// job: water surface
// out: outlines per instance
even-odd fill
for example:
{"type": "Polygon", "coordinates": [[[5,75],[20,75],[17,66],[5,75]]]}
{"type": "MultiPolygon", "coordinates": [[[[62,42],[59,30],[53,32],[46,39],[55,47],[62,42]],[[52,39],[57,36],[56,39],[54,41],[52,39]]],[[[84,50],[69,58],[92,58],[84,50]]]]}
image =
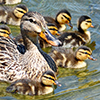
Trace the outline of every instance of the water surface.
{"type": "MultiPolygon", "coordinates": [[[[87,45],[90,46],[93,51],[93,56],[97,58],[97,61],[86,60],[86,61],[88,64],[86,68],[85,69],[77,70],[73,70],[61,68],[59,68],[59,70],[58,81],[63,85],[60,87],[53,87],[55,88],[54,93],[48,94],[50,95],[40,96],[29,96],[14,94],[6,93],[5,89],[9,84],[1,82],[0,83],[0,100],[20,100],[24,99],[27,100],[36,99],[55,100],[100,100],[100,0],[60,0],[22,0],[22,3],[26,5],[29,9],[31,11],[35,11],[39,12],[43,15],[46,16],[50,16],[55,17],[57,12],[62,9],[66,9],[71,13],[72,17],[72,23],[74,27],[73,30],[77,30],[77,19],[82,15],[87,15],[91,17],[93,24],[96,27],[87,29],[91,32],[91,44],[87,45]]],[[[13,35],[17,35],[19,32],[20,34],[19,27],[10,26],[10,27],[12,31],[13,35]]],[[[66,31],[67,30],[71,29],[67,26],[67,27],[66,31]]]]}

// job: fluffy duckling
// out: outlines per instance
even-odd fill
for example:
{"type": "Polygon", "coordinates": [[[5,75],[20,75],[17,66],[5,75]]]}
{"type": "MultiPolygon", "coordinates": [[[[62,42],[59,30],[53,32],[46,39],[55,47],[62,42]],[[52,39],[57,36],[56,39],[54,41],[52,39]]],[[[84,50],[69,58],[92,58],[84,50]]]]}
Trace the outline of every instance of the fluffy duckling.
{"type": "Polygon", "coordinates": [[[60,47],[55,48],[51,51],[52,52],[48,54],[53,58],[54,62],[55,60],[56,65],[60,67],[71,68],[81,68],[86,67],[86,62],[83,61],[87,59],[95,60],[93,61],[97,60],[92,56],[92,52],[91,49],[85,46],[81,46],[77,49],[76,49],[75,53],[71,48],[69,49],[64,48],[60,47]]]}
{"type": "Polygon", "coordinates": [[[0,0],[0,4],[16,4],[21,2],[21,0],[0,0]]]}
{"type": "Polygon", "coordinates": [[[66,9],[62,9],[62,10],[58,12],[55,18],[55,19],[51,17],[47,16],[44,16],[45,19],[47,23],[53,23],[55,26],[56,24],[56,26],[60,32],[64,31],[66,28],[65,24],[67,24],[71,27],[72,27],[71,20],[71,15],[66,9]]]}
{"type": "Polygon", "coordinates": [[[0,37],[5,37],[10,39],[11,37],[10,38],[11,31],[9,27],[5,25],[0,25],[0,37]]]}
{"type": "Polygon", "coordinates": [[[0,25],[0,37],[5,37],[11,39],[12,39],[12,41],[16,44],[17,48],[18,49],[20,53],[24,54],[26,50],[24,45],[20,44],[19,44],[16,42],[14,37],[12,36],[10,28],[6,25],[0,25]]]}
{"type": "Polygon", "coordinates": [[[62,42],[62,46],[68,48],[73,47],[77,47],[83,45],[84,45],[90,41],[91,39],[91,35],[89,31],[86,30],[90,27],[93,27],[91,18],[85,15],[84,15],[80,17],[78,21],[77,28],[78,26],[78,31],[65,32],[60,36],[57,38],[62,42]]]}
{"type": "Polygon", "coordinates": [[[6,24],[19,26],[20,24],[21,19],[23,15],[27,12],[28,12],[28,8],[24,5],[22,4],[20,4],[15,7],[14,8],[5,6],[1,6],[0,9],[0,22],[6,24]]]}
{"type": "Polygon", "coordinates": [[[43,95],[53,92],[53,89],[52,84],[61,86],[61,84],[60,84],[56,81],[56,77],[54,73],[51,71],[47,71],[44,73],[43,74],[41,78],[41,81],[40,82],[29,80],[31,79],[21,79],[14,82],[8,87],[7,87],[6,91],[8,92],[19,93],[19,94],[32,95],[32,96],[35,95],[43,95]]]}
{"type": "MultiPolygon", "coordinates": [[[[24,43],[26,50],[27,51],[23,54],[22,54],[18,51],[17,46],[13,40],[3,36],[0,37],[0,80],[6,81],[9,82],[13,82],[19,79],[29,79],[37,81],[40,81],[42,75],[45,71],[50,70],[56,73],[57,71],[57,67],[56,69],[55,63],[51,63],[51,66],[47,61],[47,59],[45,59],[47,54],[44,52],[42,50],[39,45],[38,40],[39,33],[40,35],[44,39],[49,43],[54,46],[58,46],[62,43],[54,37],[49,31],[47,27],[46,23],[43,17],[40,13],[34,12],[28,12],[24,14],[21,20],[21,23],[20,28],[24,43]],[[46,54],[45,57],[42,55],[43,53],[46,54]],[[45,30],[46,32],[46,33],[44,32],[45,30]]],[[[49,60],[53,59],[52,58],[48,60],[50,61],[48,62],[53,62],[49,60]]]]}

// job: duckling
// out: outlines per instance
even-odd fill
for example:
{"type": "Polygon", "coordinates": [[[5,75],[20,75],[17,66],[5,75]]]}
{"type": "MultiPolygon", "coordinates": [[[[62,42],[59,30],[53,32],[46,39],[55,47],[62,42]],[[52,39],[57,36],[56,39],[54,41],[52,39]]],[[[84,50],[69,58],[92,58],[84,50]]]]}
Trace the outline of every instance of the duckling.
{"type": "Polygon", "coordinates": [[[0,22],[6,24],[19,26],[20,24],[21,18],[27,11],[28,13],[28,8],[24,5],[22,4],[20,4],[15,7],[14,8],[5,6],[1,6],[0,9],[0,22]]]}
{"type": "Polygon", "coordinates": [[[9,82],[13,82],[19,79],[23,79],[25,78],[30,79],[36,81],[40,81],[42,75],[45,71],[50,70],[56,73],[56,71],[54,69],[58,70],[55,67],[55,65],[49,66],[48,62],[46,60],[42,54],[43,53],[44,53],[39,46],[38,39],[39,34],[43,33],[42,34],[44,35],[39,35],[49,43],[54,46],[58,46],[61,45],[61,42],[50,33],[48,29],[45,21],[43,17],[40,13],[36,12],[28,12],[24,14],[21,20],[20,28],[24,43],[26,50],[27,51],[23,54],[22,54],[18,51],[17,46],[14,41],[11,40],[13,39],[9,39],[3,36],[0,37],[0,80],[6,81],[9,82]],[[46,32],[46,33],[44,32],[45,30],[46,32]]]}
{"type": "Polygon", "coordinates": [[[67,24],[72,28],[73,27],[71,23],[71,18],[72,18],[70,13],[65,9],[62,9],[62,10],[58,12],[55,18],[55,19],[51,17],[47,16],[44,16],[45,19],[47,23],[51,23],[55,24],[59,31],[61,32],[65,30],[66,28],[65,24],[67,24]]]}
{"type": "Polygon", "coordinates": [[[21,0],[0,0],[0,4],[16,4],[21,2],[21,0]]]}
{"type": "Polygon", "coordinates": [[[24,45],[20,44],[16,44],[18,43],[16,42],[14,37],[12,36],[10,28],[6,25],[0,25],[0,37],[5,37],[11,39],[12,39],[13,43],[14,41],[17,46],[17,50],[18,49],[20,53],[24,54],[26,50],[24,45]]]}
{"type": "Polygon", "coordinates": [[[76,47],[87,44],[91,39],[91,35],[89,31],[86,30],[90,27],[95,27],[92,25],[92,21],[91,18],[85,15],[83,15],[79,18],[77,26],[78,27],[78,31],[65,32],[60,36],[58,38],[62,43],[62,47],[70,48],[71,47],[76,47]]]}
{"type": "Polygon", "coordinates": [[[11,37],[10,38],[11,34],[10,36],[11,32],[11,31],[9,27],[5,25],[0,25],[0,37],[5,37],[10,39],[11,37]]]}
{"type": "Polygon", "coordinates": [[[98,60],[92,56],[92,52],[90,48],[86,46],[81,46],[79,47],[75,50],[75,52],[70,48],[66,49],[68,48],[56,47],[58,48],[53,48],[51,52],[48,54],[53,58],[54,62],[55,60],[56,66],[67,68],[82,68],[86,67],[86,62],[83,61],[87,59],[95,60],[93,61],[98,60]]]}
{"type": "Polygon", "coordinates": [[[14,82],[8,87],[7,87],[6,91],[8,92],[12,92],[13,90],[13,93],[17,93],[16,92],[20,94],[30,95],[34,96],[32,95],[43,95],[48,94],[54,91],[53,90],[52,84],[60,86],[62,85],[60,84],[56,81],[56,77],[54,73],[51,71],[47,71],[45,72],[44,72],[41,78],[41,81],[39,82],[28,79],[21,79],[14,82]]]}

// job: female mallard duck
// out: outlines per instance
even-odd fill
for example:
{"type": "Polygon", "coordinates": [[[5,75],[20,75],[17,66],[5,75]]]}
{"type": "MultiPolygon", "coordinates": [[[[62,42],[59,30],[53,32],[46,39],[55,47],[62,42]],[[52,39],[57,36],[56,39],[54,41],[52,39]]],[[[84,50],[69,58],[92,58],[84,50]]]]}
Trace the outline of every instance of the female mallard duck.
{"type": "Polygon", "coordinates": [[[27,51],[23,54],[21,54],[18,50],[16,45],[14,41],[5,37],[0,37],[0,80],[3,80],[8,82],[12,82],[16,80],[25,78],[33,80],[40,81],[42,74],[48,70],[54,71],[53,70],[53,69],[56,69],[57,70],[54,65],[50,66],[49,67],[49,63],[47,61],[48,57],[46,60],[42,54],[43,53],[44,53],[39,46],[38,41],[38,35],[40,34],[44,34],[40,36],[47,41],[52,45],[57,46],[61,45],[61,42],[51,35],[48,29],[45,21],[42,15],[36,12],[27,12],[29,13],[25,13],[21,20],[21,24],[20,26],[21,32],[23,39],[26,50],[27,51]],[[46,32],[46,33],[44,32],[45,30],[46,32]],[[51,67],[53,68],[50,68],[51,67]]]}
{"type": "Polygon", "coordinates": [[[77,26],[78,26],[78,31],[74,31],[70,32],[69,30],[69,32],[65,32],[60,36],[57,38],[62,42],[62,46],[65,47],[69,48],[70,47],[77,47],[83,45],[84,45],[90,41],[91,39],[90,32],[86,30],[90,27],[93,27],[91,18],[87,16],[84,15],[79,18],[77,26]]]}
{"type": "Polygon", "coordinates": [[[65,24],[67,24],[71,27],[72,27],[71,22],[71,15],[66,9],[62,9],[62,10],[58,12],[55,18],[55,19],[51,17],[47,16],[44,16],[45,19],[47,23],[53,23],[55,26],[56,24],[56,26],[60,32],[64,31],[66,28],[65,24]]]}
{"type": "Polygon", "coordinates": [[[19,26],[20,24],[21,19],[23,15],[27,12],[28,12],[28,8],[24,5],[22,4],[20,4],[15,7],[14,8],[5,6],[1,6],[0,9],[0,22],[6,24],[14,25],[19,26]]]}
{"type": "Polygon", "coordinates": [[[54,48],[53,49],[49,55],[52,57],[56,64],[56,66],[68,68],[81,68],[86,67],[86,62],[83,61],[87,59],[95,60],[93,61],[97,60],[92,56],[92,52],[91,49],[85,46],[80,46],[75,52],[70,48],[68,49],[60,47],[54,48]]]}
{"type": "Polygon", "coordinates": [[[47,71],[44,73],[43,74],[41,78],[41,81],[39,82],[28,79],[21,79],[14,82],[8,87],[7,87],[6,91],[9,92],[17,93],[21,94],[30,95],[43,95],[53,92],[53,89],[52,84],[62,86],[56,81],[56,77],[55,74],[51,71],[47,71]]]}
{"type": "Polygon", "coordinates": [[[0,4],[16,4],[21,2],[21,0],[0,0],[0,4]]]}
{"type": "MultiPolygon", "coordinates": [[[[9,27],[5,25],[0,25],[0,36],[2,37],[6,37],[13,40],[10,41],[12,41],[16,44],[18,51],[22,54],[23,54],[27,51],[26,50],[24,43],[22,44],[18,44],[15,40],[15,38],[11,35],[11,31],[9,27]]],[[[51,68],[56,72],[57,72],[57,68],[54,61],[52,59],[48,54],[44,52],[39,48],[39,50],[40,52],[48,63],[51,68]]],[[[23,39],[22,38],[22,40],[23,40],[23,39]]],[[[47,43],[47,42],[46,41],[46,43],[47,43]]]]}

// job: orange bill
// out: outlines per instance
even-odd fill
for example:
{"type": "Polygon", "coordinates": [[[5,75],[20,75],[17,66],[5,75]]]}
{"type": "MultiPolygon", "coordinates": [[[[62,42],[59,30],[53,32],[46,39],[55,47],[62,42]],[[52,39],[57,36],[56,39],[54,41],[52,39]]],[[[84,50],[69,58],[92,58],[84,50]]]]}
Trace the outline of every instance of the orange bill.
{"type": "Polygon", "coordinates": [[[62,44],[62,42],[53,36],[49,31],[49,30],[44,31],[46,32],[41,32],[39,35],[41,38],[45,40],[45,41],[53,46],[61,46],[62,44]]]}
{"type": "Polygon", "coordinates": [[[89,27],[94,28],[94,26],[92,25],[89,27]]]}
{"type": "Polygon", "coordinates": [[[73,27],[71,23],[71,21],[68,23],[66,24],[71,27],[72,29],[73,27]]]}
{"type": "Polygon", "coordinates": [[[91,54],[88,58],[89,59],[95,61],[98,59],[94,58],[91,54]]]}
{"type": "Polygon", "coordinates": [[[58,86],[62,86],[61,85],[58,81],[54,81],[54,83],[53,84],[58,86]]]}

